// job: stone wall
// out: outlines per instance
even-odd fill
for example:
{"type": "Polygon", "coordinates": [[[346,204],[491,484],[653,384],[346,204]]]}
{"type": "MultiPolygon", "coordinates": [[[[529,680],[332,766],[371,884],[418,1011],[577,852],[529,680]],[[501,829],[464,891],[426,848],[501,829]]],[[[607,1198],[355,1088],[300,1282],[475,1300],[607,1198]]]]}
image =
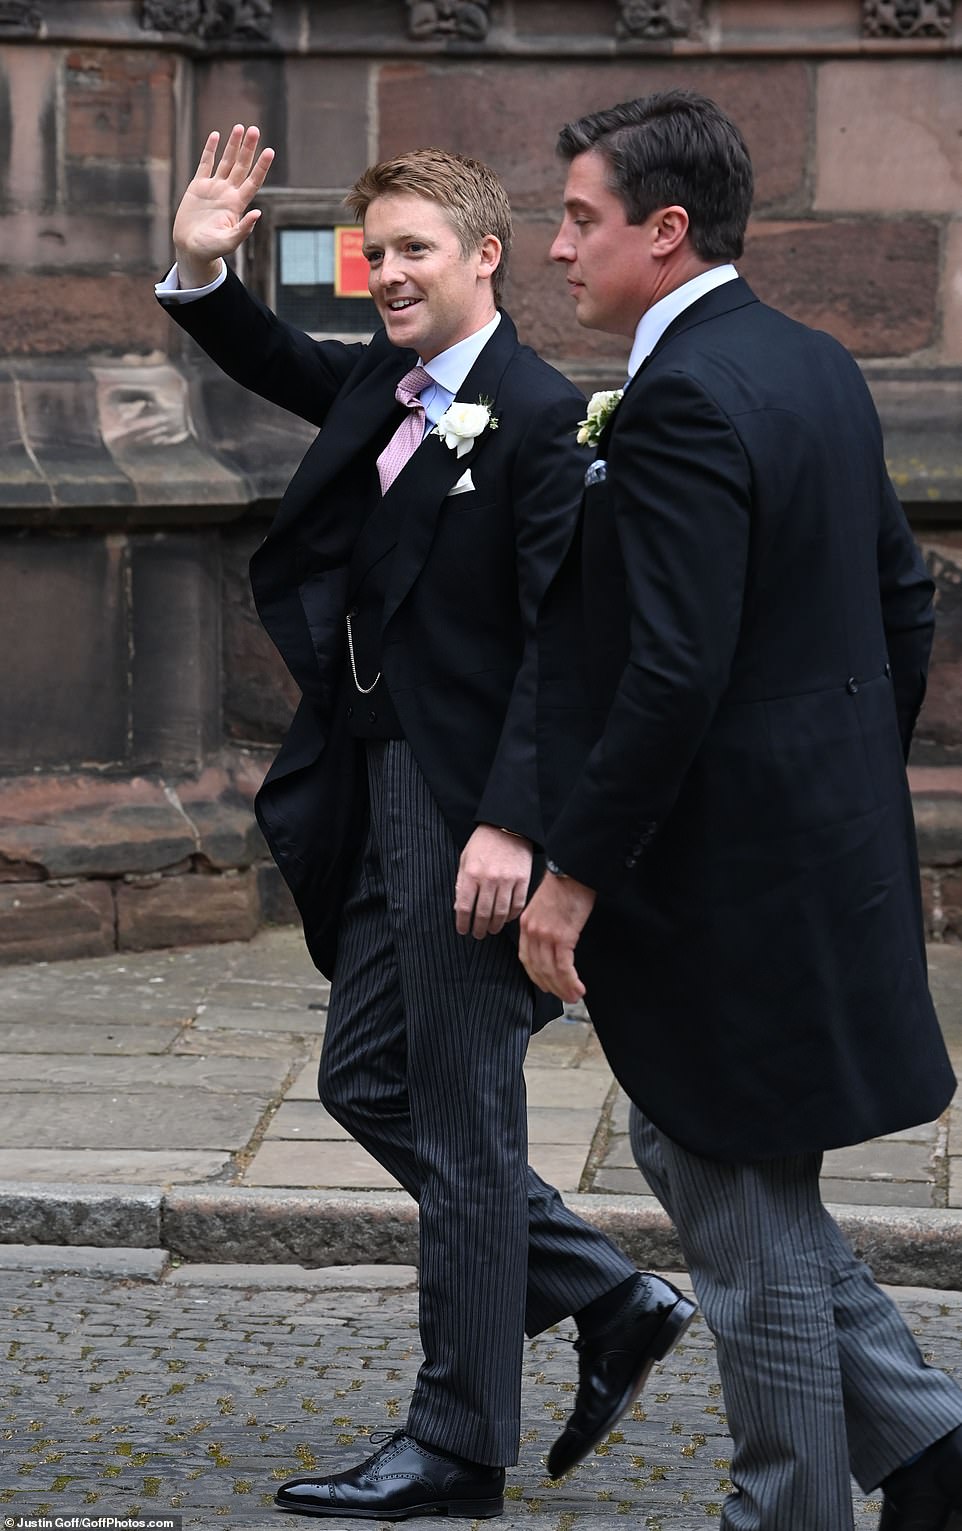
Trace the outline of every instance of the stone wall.
{"type": "MultiPolygon", "coordinates": [[[[488,159],[506,180],[518,230],[507,301],[524,337],[588,389],[621,382],[625,346],[574,325],[562,283],[547,257],[563,182],[552,144],[563,119],[652,89],[685,84],[714,95],[743,126],[756,162],[758,194],[743,271],[762,297],[835,334],[859,356],[883,416],[892,470],[938,583],[939,621],[935,663],[914,761],[930,930],[962,936],[962,2],[938,0],[372,0],[0,0],[0,645],[13,659],[0,695],[0,957],[64,955],[249,934],[261,920],[291,914],[253,822],[249,801],[294,705],[294,692],[250,610],[245,564],[311,431],[220,379],[155,305],[151,284],[168,266],[170,216],[207,130],[256,120],[278,154],[264,202],[268,213],[287,197],[334,206],[366,162],[417,142],[436,142],[488,159]]],[[[270,215],[244,255],[244,279],[261,282],[270,215]]]]}

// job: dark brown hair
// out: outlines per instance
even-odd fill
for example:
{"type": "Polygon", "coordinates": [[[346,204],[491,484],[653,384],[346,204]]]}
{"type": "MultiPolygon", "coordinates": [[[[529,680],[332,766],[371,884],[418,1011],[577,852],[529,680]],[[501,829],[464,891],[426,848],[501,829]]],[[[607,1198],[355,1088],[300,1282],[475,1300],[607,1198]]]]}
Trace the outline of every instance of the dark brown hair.
{"type": "Polygon", "coordinates": [[[689,217],[689,236],[696,254],[704,261],[734,260],[741,256],[753,192],[753,174],[749,152],[738,128],[713,101],[691,91],[675,90],[632,100],[584,117],[562,128],[557,151],[567,162],[594,149],[607,160],[610,187],[623,204],[629,224],[642,224],[658,208],[676,205],[684,207],[689,217]]]}

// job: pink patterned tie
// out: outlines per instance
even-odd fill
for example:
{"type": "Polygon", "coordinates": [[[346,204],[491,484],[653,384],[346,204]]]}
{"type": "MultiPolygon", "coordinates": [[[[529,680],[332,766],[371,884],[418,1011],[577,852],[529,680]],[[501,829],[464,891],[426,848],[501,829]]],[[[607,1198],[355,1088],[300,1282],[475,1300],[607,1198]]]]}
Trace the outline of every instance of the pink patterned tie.
{"type": "Polygon", "coordinates": [[[377,465],[383,495],[386,492],[422,440],[425,417],[425,412],[418,395],[434,381],[422,366],[416,366],[401,378],[396,389],[396,397],[409,411],[378,458],[377,465]]]}

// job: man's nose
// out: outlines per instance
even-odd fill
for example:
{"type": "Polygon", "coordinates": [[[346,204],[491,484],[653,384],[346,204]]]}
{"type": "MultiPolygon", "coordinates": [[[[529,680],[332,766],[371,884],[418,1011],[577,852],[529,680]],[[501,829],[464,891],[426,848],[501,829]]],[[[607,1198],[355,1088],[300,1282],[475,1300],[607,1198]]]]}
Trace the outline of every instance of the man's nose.
{"type": "Polygon", "coordinates": [[[379,273],[382,287],[386,287],[399,284],[405,280],[405,275],[401,262],[396,258],[385,254],[381,261],[379,273]]]}
{"type": "Polygon", "coordinates": [[[572,242],[566,231],[566,225],[563,221],[550,247],[549,254],[551,259],[555,261],[570,261],[574,259],[574,250],[572,242]]]}

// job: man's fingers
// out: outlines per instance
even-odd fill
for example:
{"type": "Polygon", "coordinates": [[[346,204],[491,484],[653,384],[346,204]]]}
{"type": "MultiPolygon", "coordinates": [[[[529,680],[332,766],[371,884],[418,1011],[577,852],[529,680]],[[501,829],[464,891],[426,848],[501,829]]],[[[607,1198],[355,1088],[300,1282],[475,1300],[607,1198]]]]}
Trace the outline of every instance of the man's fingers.
{"type": "Polygon", "coordinates": [[[500,933],[509,918],[513,900],[513,891],[511,883],[495,883],[489,914],[486,920],[479,921],[476,913],[473,932],[477,938],[500,933]]]}
{"type": "Polygon", "coordinates": [[[248,177],[255,159],[257,147],[260,137],[260,131],[257,127],[253,126],[246,129],[241,138],[231,176],[232,181],[239,185],[248,177]]]}
{"type": "Polygon", "coordinates": [[[247,202],[253,197],[263,184],[275,156],[273,149],[268,147],[262,150],[252,167],[248,176],[241,189],[247,202]]]}
{"type": "Polygon", "coordinates": [[[209,134],[201,154],[196,173],[198,178],[209,178],[213,170],[216,155],[216,151],[220,137],[218,131],[214,131],[209,134]]]}
{"type": "Polygon", "coordinates": [[[459,935],[469,935],[478,889],[476,880],[469,878],[463,874],[459,874],[456,882],[454,907],[456,919],[456,928],[459,935]]]}
{"type": "Polygon", "coordinates": [[[260,210],[250,210],[240,221],[237,226],[237,245],[243,242],[252,232],[261,216],[260,210]]]}
{"type": "Polygon", "coordinates": [[[238,152],[244,133],[243,125],[235,124],[231,130],[224,144],[220,159],[214,172],[217,177],[228,179],[236,162],[238,152]]]}
{"type": "Polygon", "coordinates": [[[573,947],[557,942],[545,931],[532,929],[533,922],[522,920],[519,945],[519,955],[529,977],[539,988],[556,995],[564,1001],[574,1003],[585,995],[585,989],[575,968],[573,947]]]}
{"type": "Polygon", "coordinates": [[[259,210],[252,210],[246,214],[229,229],[219,230],[215,246],[210,252],[210,259],[215,259],[238,248],[250,235],[262,215],[259,210]]]}
{"type": "Polygon", "coordinates": [[[472,928],[472,933],[476,939],[481,939],[488,934],[493,919],[496,915],[499,885],[486,880],[481,880],[478,885],[472,928]]]}
{"type": "Polygon", "coordinates": [[[578,974],[573,958],[573,953],[568,951],[556,954],[557,987],[551,987],[550,991],[556,994],[565,1002],[574,1003],[585,996],[585,987],[578,974]]]}
{"type": "Polygon", "coordinates": [[[498,934],[509,923],[519,916],[525,905],[527,893],[527,883],[502,883],[495,901],[493,916],[488,926],[488,934],[498,934]]]}
{"type": "Polygon", "coordinates": [[[513,881],[504,878],[487,880],[482,878],[477,881],[477,895],[471,932],[477,939],[500,933],[506,924],[519,915],[524,908],[527,892],[527,882],[513,881]]]}
{"type": "Polygon", "coordinates": [[[519,917],[525,906],[528,894],[528,880],[518,881],[514,886],[512,893],[510,906],[506,918],[507,923],[519,917]]]}
{"type": "Polygon", "coordinates": [[[525,965],[529,975],[539,988],[556,995],[564,1001],[573,1003],[584,996],[585,990],[574,965],[572,953],[549,946],[544,950],[531,953],[525,965]]]}

